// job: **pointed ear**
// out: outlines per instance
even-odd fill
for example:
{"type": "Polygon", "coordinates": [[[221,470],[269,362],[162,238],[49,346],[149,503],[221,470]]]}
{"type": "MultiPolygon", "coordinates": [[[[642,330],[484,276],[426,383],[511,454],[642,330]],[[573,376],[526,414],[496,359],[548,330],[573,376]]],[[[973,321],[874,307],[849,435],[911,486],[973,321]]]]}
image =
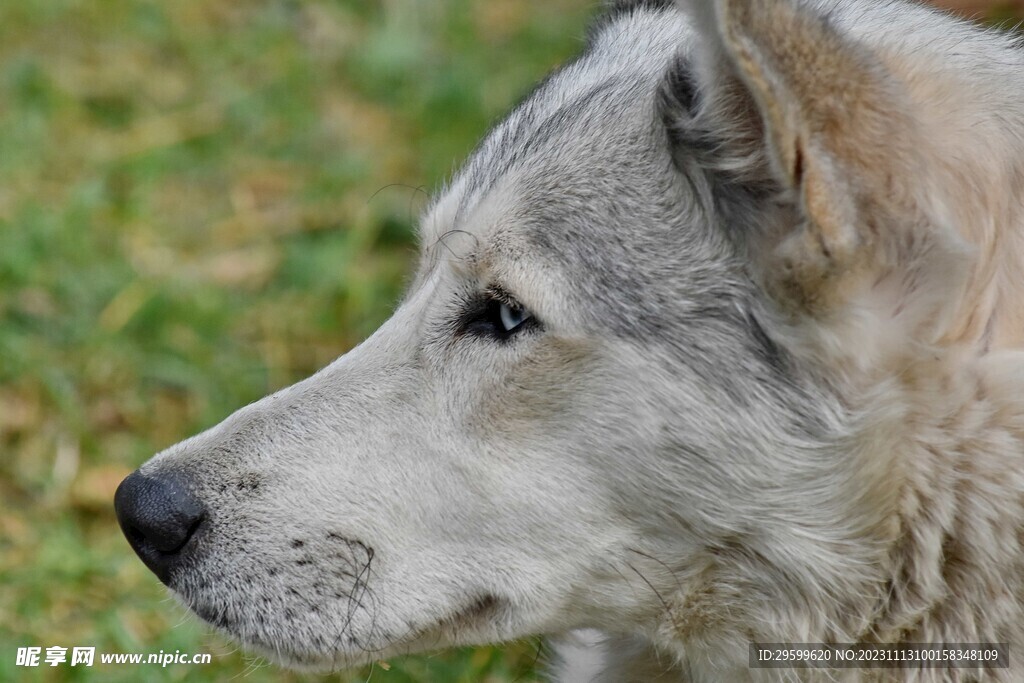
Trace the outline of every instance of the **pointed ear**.
{"type": "MultiPolygon", "coordinates": [[[[887,278],[900,280],[900,286],[886,289],[901,300],[884,303],[898,312],[927,286],[921,273],[950,266],[944,255],[963,255],[962,242],[943,221],[942,210],[922,189],[928,187],[927,141],[916,126],[914,105],[905,88],[870,47],[850,37],[800,0],[693,0],[682,7],[695,25],[699,45],[691,58],[700,110],[676,121],[677,131],[700,129],[699,136],[718,140],[709,147],[720,157],[717,162],[738,183],[759,179],[777,190],[790,213],[753,238],[758,267],[775,297],[793,311],[824,316],[853,303],[879,305],[862,300],[867,290],[887,278]]],[[[918,310],[919,317],[936,313],[918,310]]]]}

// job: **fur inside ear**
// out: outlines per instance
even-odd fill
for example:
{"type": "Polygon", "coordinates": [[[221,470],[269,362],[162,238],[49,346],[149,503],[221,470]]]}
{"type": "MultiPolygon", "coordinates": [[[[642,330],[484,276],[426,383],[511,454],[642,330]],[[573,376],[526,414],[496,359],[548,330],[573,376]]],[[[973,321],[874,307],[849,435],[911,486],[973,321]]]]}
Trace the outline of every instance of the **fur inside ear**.
{"type": "Polygon", "coordinates": [[[665,100],[670,134],[690,145],[725,182],[742,186],[760,183],[775,188],[777,195],[764,205],[763,224],[748,237],[753,266],[774,298],[793,317],[808,316],[823,322],[855,308],[874,311],[887,323],[898,317],[907,333],[922,340],[935,335],[919,328],[947,306],[958,268],[965,259],[964,245],[949,225],[941,202],[921,190],[932,187],[927,140],[917,126],[917,111],[903,84],[866,45],[843,34],[829,19],[798,0],[694,0],[683,7],[696,25],[699,43],[691,59],[696,88],[686,84],[678,74],[668,77],[665,100]],[[687,89],[696,92],[697,105],[684,106],[687,89]],[[768,220],[769,205],[783,207],[768,220]]]}

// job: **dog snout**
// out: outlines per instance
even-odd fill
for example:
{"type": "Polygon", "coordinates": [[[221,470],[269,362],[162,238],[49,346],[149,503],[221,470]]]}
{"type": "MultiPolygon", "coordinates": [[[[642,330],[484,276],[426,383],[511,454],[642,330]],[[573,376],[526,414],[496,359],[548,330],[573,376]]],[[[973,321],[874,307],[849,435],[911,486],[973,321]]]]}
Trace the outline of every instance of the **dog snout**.
{"type": "Polygon", "coordinates": [[[205,510],[201,502],[178,481],[167,477],[143,475],[140,471],[135,471],[121,482],[115,494],[114,507],[121,529],[132,547],[146,565],[163,583],[168,585],[174,570],[187,554],[191,541],[205,516],[205,510]]]}

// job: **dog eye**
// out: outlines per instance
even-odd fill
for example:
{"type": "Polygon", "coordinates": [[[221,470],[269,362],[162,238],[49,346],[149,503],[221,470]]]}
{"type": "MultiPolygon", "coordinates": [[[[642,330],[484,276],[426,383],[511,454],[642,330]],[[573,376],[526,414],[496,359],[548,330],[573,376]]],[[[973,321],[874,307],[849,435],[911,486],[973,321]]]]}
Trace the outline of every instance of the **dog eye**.
{"type": "Polygon", "coordinates": [[[510,333],[532,317],[521,307],[517,308],[505,302],[499,302],[499,307],[498,316],[501,327],[506,333],[510,333]]]}
{"type": "Polygon", "coordinates": [[[464,313],[458,327],[462,332],[482,337],[487,337],[501,341],[507,340],[519,332],[536,324],[536,319],[530,311],[505,295],[495,295],[489,292],[486,297],[481,298],[464,313]]]}

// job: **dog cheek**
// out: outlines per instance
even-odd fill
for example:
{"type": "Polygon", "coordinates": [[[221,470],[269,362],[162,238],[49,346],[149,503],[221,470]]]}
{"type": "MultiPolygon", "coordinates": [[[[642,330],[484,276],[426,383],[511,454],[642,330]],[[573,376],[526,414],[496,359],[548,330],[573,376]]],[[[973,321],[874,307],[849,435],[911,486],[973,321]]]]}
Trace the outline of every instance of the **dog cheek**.
{"type": "Polygon", "coordinates": [[[531,349],[480,391],[478,404],[470,407],[470,424],[479,426],[485,438],[492,436],[506,437],[517,434],[548,435],[559,432],[586,397],[589,386],[588,379],[597,363],[593,350],[586,342],[565,340],[556,338],[546,338],[537,341],[531,349]]]}

